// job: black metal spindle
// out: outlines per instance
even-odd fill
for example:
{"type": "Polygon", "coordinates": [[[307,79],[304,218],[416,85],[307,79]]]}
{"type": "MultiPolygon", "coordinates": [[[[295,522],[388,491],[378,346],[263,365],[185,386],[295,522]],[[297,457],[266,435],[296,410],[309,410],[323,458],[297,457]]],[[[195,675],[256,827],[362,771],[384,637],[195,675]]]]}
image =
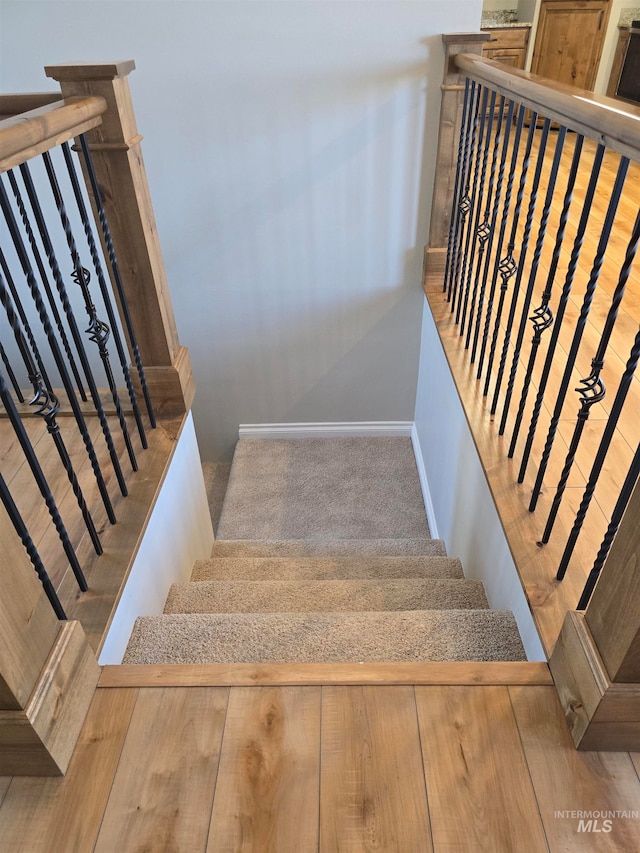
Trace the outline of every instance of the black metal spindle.
{"type": "Polygon", "coordinates": [[[484,144],[484,138],[487,115],[487,106],[489,98],[489,89],[485,86],[482,91],[482,97],[480,109],[480,124],[478,136],[472,192],[472,203],[473,213],[469,216],[475,221],[469,227],[467,235],[468,244],[465,248],[466,270],[462,270],[462,284],[460,290],[460,302],[462,306],[462,310],[456,318],[456,322],[460,322],[460,337],[464,335],[475,256],[477,241],[477,233],[480,221],[488,155],[488,146],[484,144]],[[461,296],[464,288],[464,302],[461,296]]]}
{"type": "MultiPolygon", "coordinates": [[[[528,283],[522,308],[520,321],[510,369],[502,415],[499,430],[499,436],[504,434],[509,410],[513,393],[518,366],[528,319],[528,314],[537,279],[542,251],[545,240],[551,207],[555,194],[555,189],[567,131],[566,127],[560,126],[558,133],[553,160],[547,186],[547,190],[540,220],[529,276],[528,283]]],[[[549,130],[550,120],[546,119],[543,128],[543,133],[549,130]]],[[[539,160],[537,174],[539,178],[543,163],[539,160]]],[[[533,221],[533,213],[530,209],[531,221],[533,221]]]]}
{"type": "MultiPolygon", "coordinates": [[[[516,313],[522,277],[524,272],[530,238],[537,202],[541,174],[544,163],[546,148],[550,126],[550,120],[545,118],[539,144],[537,161],[532,186],[529,197],[529,204],[522,239],[516,277],[505,332],[490,414],[494,415],[497,411],[498,399],[505,370],[512,331],[516,313]]],[[[528,309],[533,291],[534,282],[530,281],[525,297],[522,330],[524,331],[528,309]]],[[[535,111],[531,113],[529,133],[531,140],[535,135],[538,115],[535,111]]],[[[519,337],[520,347],[523,339],[519,337]]],[[[502,427],[499,434],[503,433],[502,427]]]]}
{"type": "MultiPolygon", "coordinates": [[[[517,164],[519,147],[525,111],[521,106],[519,120],[517,125],[510,166],[507,179],[501,220],[496,247],[493,274],[485,311],[485,319],[477,371],[477,379],[481,378],[488,341],[498,277],[504,273],[509,280],[510,274],[508,268],[503,266],[503,262],[499,261],[504,243],[517,164]]],[[[511,128],[513,124],[513,119],[515,103],[512,99],[509,103],[503,149],[500,166],[498,186],[496,193],[496,223],[499,210],[499,206],[506,165],[511,128]]]]}
{"type": "MultiPolygon", "coordinates": [[[[465,343],[465,349],[469,348],[478,293],[480,274],[487,241],[490,235],[489,219],[490,201],[486,204],[482,221],[480,223],[480,211],[484,196],[487,172],[489,165],[489,155],[491,147],[492,132],[497,94],[495,90],[491,92],[489,107],[486,138],[483,151],[480,181],[478,196],[479,200],[476,221],[474,225],[475,239],[472,245],[472,252],[478,244],[478,258],[475,270],[475,278],[473,262],[469,267],[467,290],[469,290],[472,277],[474,277],[474,281],[471,294],[471,303],[469,311],[467,333],[465,343]]],[[[461,333],[463,335],[465,318],[463,313],[461,333]]]]}
{"type": "Polygon", "coordinates": [[[79,213],[98,280],[100,289],[120,362],[142,446],[146,449],[148,445],[146,435],[129,369],[127,355],[122,340],[109,289],[106,281],[80,185],[68,143],[63,143],[62,148],[68,172],[78,208],[79,213]]]}
{"type": "Polygon", "coordinates": [[[50,306],[51,311],[79,393],[82,400],[86,402],[86,395],[74,356],[59,313],[42,259],[21,193],[14,173],[11,169],[8,173],[9,181],[20,215],[39,273],[42,284],[50,306]]]}
{"type": "Polygon", "coordinates": [[[577,390],[580,397],[581,405],[559,482],[542,538],[542,544],[546,544],[549,540],[587,420],[594,404],[604,399],[606,390],[600,375],[603,368],[606,351],[615,325],[620,307],[630,275],[633,262],[637,253],[640,242],[640,212],[639,210],[626,252],[625,258],[611,303],[597,351],[591,363],[592,369],[588,378],[582,380],[577,390]]]}
{"type": "MultiPolygon", "coordinates": [[[[537,117],[534,113],[531,119],[523,156],[519,183],[515,203],[510,233],[505,257],[499,262],[498,269],[501,277],[500,292],[487,367],[483,397],[488,393],[503,312],[510,280],[518,271],[519,266],[514,257],[518,227],[529,167],[537,117]]],[[[519,153],[520,139],[526,111],[522,104],[519,109],[517,134],[514,143],[514,159],[519,153]]],[[[511,199],[511,189],[509,189],[507,198],[511,199]]],[[[505,207],[509,206],[505,197],[505,207]]]]}
{"type": "Polygon", "coordinates": [[[16,395],[20,403],[24,403],[24,397],[12,367],[2,343],[0,341],[0,356],[7,372],[10,381],[16,395]]]}
{"type": "Polygon", "coordinates": [[[463,166],[463,156],[467,118],[469,107],[469,95],[471,87],[471,80],[466,77],[460,133],[458,140],[458,149],[452,206],[447,247],[447,252],[443,285],[443,292],[447,293],[447,301],[451,296],[452,279],[457,242],[457,226],[459,214],[459,203],[462,186],[461,182],[463,166]]]}
{"type": "Polygon", "coordinates": [[[83,133],[79,138],[88,175],[103,235],[113,274],[113,279],[117,292],[120,306],[130,345],[133,355],[151,427],[156,428],[156,420],[148,388],[143,364],[133,324],[113,242],[111,236],[101,191],[97,180],[89,147],[83,133]]]}
{"type": "Polygon", "coordinates": [[[461,186],[462,190],[459,205],[459,215],[456,238],[457,247],[451,291],[451,313],[455,310],[458,291],[461,287],[460,280],[462,257],[462,245],[467,225],[467,219],[472,206],[469,193],[470,189],[471,155],[471,141],[474,135],[475,120],[477,116],[478,104],[477,94],[478,86],[475,81],[472,81],[467,119],[467,123],[464,134],[465,138],[463,150],[463,158],[461,180],[461,186]]]}
{"type": "MultiPolygon", "coordinates": [[[[555,324],[552,331],[534,405],[518,478],[519,483],[523,482],[536,431],[543,400],[554,359],[564,316],[573,284],[596,191],[605,149],[603,145],[598,145],[577,231],[557,309],[555,324]]],[[[565,367],[566,386],[563,381],[556,404],[557,422],[571,374],[577,355],[582,334],[574,336],[565,367]]],[[[544,463],[546,467],[556,429],[553,425],[549,435],[548,445],[545,449],[544,463]]],[[[537,494],[535,492],[528,510],[533,511],[536,504],[537,494]]]]}
{"type": "MultiPolygon", "coordinates": [[[[599,240],[596,253],[577,322],[551,419],[532,494],[529,510],[534,512],[539,497],[562,411],[578,351],[590,312],[601,271],[628,169],[629,163],[628,158],[622,158],[619,166],[599,240]]],[[[585,401],[591,399],[590,406],[597,401],[589,390],[583,398],[585,401]]],[[[600,146],[598,150],[604,154],[604,147],[600,146]]],[[[587,379],[587,388],[592,388],[587,379]]],[[[582,409],[588,412],[588,405],[582,409]]],[[[579,226],[578,234],[582,233],[579,226]]]]}
{"type": "MultiPolygon", "coordinates": [[[[88,455],[110,523],[115,523],[116,519],[96,454],[64,359],[49,319],[47,310],[38,286],[12,211],[9,205],[7,194],[3,184],[0,179],[0,207],[3,211],[24,273],[41,322],[68,398],[88,455]]],[[[74,316],[63,284],[59,291],[63,307],[67,316],[74,316]]],[[[32,335],[28,337],[41,374],[48,390],[50,390],[37,349],[33,349],[32,335]]],[[[4,260],[0,249],[0,263],[4,260]]],[[[11,284],[10,274],[7,281],[11,284]]],[[[9,272],[2,263],[5,272],[9,272]]],[[[44,250],[48,254],[47,245],[44,250]]],[[[23,313],[18,312],[21,319],[23,313]]]]}
{"type": "MultiPolygon", "coordinates": [[[[482,272],[482,278],[479,291],[471,357],[471,364],[475,362],[478,341],[484,305],[484,300],[488,278],[492,247],[499,206],[499,196],[496,188],[494,199],[494,186],[496,186],[496,175],[499,171],[498,167],[499,159],[501,164],[500,172],[503,177],[504,171],[502,164],[503,157],[499,157],[502,140],[502,128],[504,123],[505,101],[505,96],[501,94],[498,112],[498,121],[495,134],[489,183],[487,191],[485,214],[482,226],[483,234],[479,236],[481,243],[479,255],[484,253],[484,262],[482,272]]],[[[479,256],[478,273],[483,259],[479,256]]],[[[506,156],[506,149],[503,145],[503,155],[506,156]]]]}
{"type": "Polygon", "coordinates": [[[0,372],[0,397],[16,434],[46,505],[81,591],[86,591],[88,586],[64,524],[61,518],[54,498],[15,405],[4,379],[4,376],[0,372]]]}
{"type": "Polygon", "coordinates": [[[556,576],[558,580],[562,580],[565,574],[592,498],[622,411],[640,356],[640,330],[636,336],[617,391],[592,467],[584,493],[574,523],[564,550],[556,576]]]}
{"type": "MultiPolygon", "coordinates": [[[[566,189],[551,262],[546,284],[541,299],[541,303],[530,318],[534,328],[534,334],[520,400],[511,441],[507,457],[512,459],[523,417],[538,350],[541,342],[544,331],[551,327],[554,321],[553,314],[549,306],[564,237],[582,150],[583,138],[580,134],[576,139],[574,153],[566,189]]],[[[544,226],[546,231],[546,220],[544,226]]]]}
{"type": "Polygon", "coordinates": [[[19,536],[47,596],[58,619],[66,620],[66,615],[61,603],[26,525],[4,479],[0,473],[0,499],[4,505],[10,520],[19,536]]]}
{"type": "Polygon", "coordinates": [[[592,593],[614,540],[636,484],[640,475],[640,445],[638,445],[612,514],[611,520],[608,526],[602,543],[595,560],[594,565],[588,577],[577,607],[578,610],[586,609],[592,593]]]}
{"type": "Polygon", "coordinates": [[[84,521],[97,554],[101,555],[103,551],[100,541],[81,489],[57,422],[59,407],[58,399],[48,392],[36,367],[19,323],[18,317],[14,310],[2,276],[0,274],[0,302],[5,310],[10,325],[33,387],[34,396],[29,405],[35,406],[35,414],[43,416],[47,429],[53,440],[77,501],[84,521]]]}

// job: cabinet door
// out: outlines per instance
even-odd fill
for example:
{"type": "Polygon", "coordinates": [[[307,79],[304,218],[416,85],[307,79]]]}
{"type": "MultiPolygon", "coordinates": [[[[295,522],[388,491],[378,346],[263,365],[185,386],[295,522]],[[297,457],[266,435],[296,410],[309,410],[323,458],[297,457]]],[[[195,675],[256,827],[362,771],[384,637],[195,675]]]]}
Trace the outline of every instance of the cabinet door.
{"type": "Polygon", "coordinates": [[[551,79],[591,91],[595,83],[610,7],[608,0],[579,0],[573,3],[566,0],[542,0],[532,63],[532,72],[551,79]]]}
{"type": "Polygon", "coordinates": [[[482,52],[485,57],[519,69],[524,69],[526,53],[525,49],[501,49],[486,49],[482,52]]]}

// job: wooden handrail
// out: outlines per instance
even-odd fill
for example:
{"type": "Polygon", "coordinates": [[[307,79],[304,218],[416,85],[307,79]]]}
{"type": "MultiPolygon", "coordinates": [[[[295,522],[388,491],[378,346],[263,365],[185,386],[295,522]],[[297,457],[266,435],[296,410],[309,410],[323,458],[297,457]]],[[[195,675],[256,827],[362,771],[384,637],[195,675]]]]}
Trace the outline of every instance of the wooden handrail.
{"type": "Polygon", "coordinates": [[[48,92],[24,93],[16,93],[0,94],[0,119],[3,120],[47,105],[63,99],[60,91],[50,91],[48,92]]]}
{"type": "Polygon", "coordinates": [[[477,55],[464,53],[454,57],[456,68],[465,75],[553,120],[596,141],[617,152],[634,160],[640,160],[640,108],[613,99],[547,79],[534,74],[509,67],[496,61],[485,59],[477,55]]]}
{"type": "Polygon", "coordinates": [[[107,110],[106,100],[98,96],[68,97],[0,122],[0,172],[4,172],[80,134],[97,127],[102,121],[101,115],[107,110]]]}

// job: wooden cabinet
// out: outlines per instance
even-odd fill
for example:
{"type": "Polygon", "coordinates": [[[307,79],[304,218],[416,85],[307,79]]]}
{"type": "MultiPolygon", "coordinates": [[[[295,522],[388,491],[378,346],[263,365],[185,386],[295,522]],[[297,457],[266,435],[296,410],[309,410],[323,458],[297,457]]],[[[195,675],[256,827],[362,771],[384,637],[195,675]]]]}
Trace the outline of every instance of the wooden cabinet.
{"type": "Polygon", "coordinates": [[[521,27],[493,28],[485,30],[490,36],[490,41],[486,42],[482,53],[483,57],[504,63],[519,69],[524,69],[525,65],[530,31],[530,25],[521,27]]]}
{"type": "Polygon", "coordinates": [[[580,0],[573,2],[566,0],[542,0],[537,29],[531,71],[546,78],[591,91],[594,85],[598,68],[611,5],[610,0],[580,0]]]}

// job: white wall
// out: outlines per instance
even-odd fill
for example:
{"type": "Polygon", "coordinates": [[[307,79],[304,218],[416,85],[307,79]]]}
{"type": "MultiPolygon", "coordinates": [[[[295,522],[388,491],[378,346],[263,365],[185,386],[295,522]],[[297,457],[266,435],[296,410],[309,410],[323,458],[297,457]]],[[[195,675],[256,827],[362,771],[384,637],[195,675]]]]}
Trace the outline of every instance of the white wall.
{"type": "Polygon", "coordinates": [[[0,85],[4,91],[42,90],[51,86],[41,72],[44,64],[82,59],[136,58],[137,68],[131,80],[153,199],[182,341],[191,348],[198,389],[194,414],[204,459],[221,458],[231,452],[239,423],[327,421],[410,420],[413,414],[420,334],[422,249],[427,235],[442,73],[441,32],[477,30],[482,0],[425,0],[382,2],[244,2],[112,2],[40,2],[1,0],[0,85]]]}
{"type": "Polygon", "coordinates": [[[605,94],[608,84],[619,35],[618,25],[621,12],[624,8],[629,8],[639,5],[632,0],[611,0],[611,6],[610,15],[598,72],[594,89],[595,93],[605,94]]]}
{"type": "Polygon", "coordinates": [[[529,660],[546,660],[545,655],[518,577],[516,569],[447,363],[429,307],[425,299],[423,325],[423,337],[415,415],[415,421],[439,536],[445,541],[448,553],[461,559],[467,577],[480,580],[484,583],[491,608],[513,611],[529,660]]]}

